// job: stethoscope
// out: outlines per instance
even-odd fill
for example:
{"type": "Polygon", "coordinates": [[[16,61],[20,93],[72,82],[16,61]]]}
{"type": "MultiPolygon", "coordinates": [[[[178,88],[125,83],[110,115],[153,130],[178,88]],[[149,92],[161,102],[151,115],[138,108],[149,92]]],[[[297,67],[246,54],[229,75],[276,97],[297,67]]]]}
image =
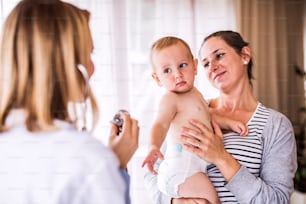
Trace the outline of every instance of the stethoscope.
{"type": "Polygon", "coordinates": [[[85,131],[87,130],[86,125],[87,121],[86,119],[87,105],[87,101],[86,103],[89,93],[89,77],[88,73],[86,69],[83,65],[79,64],[78,67],[78,69],[82,75],[85,83],[84,98],[84,103],[81,105],[83,106],[81,110],[82,111],[83,121],[82,125],[81,126],[81,131],[85,131]]]}
{"type": "MultiPolygon", "coordinates": [[[[80,129],[81,131],[85,131],[87,130],[86,123],[87,122],[86,118],[87,106],[87,101],[86,103],[89,93],[89,77],[88,73],[86,69],[83,65],[79,64],[78,67],[78,69],[82,75],[84,79],[85,84],[84,97],[84,103],[81,105],[83,106],[81,110],[82,111],[83,121],[83,122],[80,129]]],[[[120,112],[130,113],[126,110],[122,109],[115,114],[111,122],[115,124],[118,128],[118,134],[122,131],[123,121],[123,120],[120,115],[120,112]]]]}

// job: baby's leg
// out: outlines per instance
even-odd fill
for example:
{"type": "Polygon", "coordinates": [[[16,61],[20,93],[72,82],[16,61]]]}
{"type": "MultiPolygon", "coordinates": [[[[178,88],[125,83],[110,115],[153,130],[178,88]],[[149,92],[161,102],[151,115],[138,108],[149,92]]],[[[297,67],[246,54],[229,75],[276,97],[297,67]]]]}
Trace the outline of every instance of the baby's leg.
{"type": "Polygon", "coordinates": [[[213,204],[219,204],[220,202],[216,191],[213,185],[205,173],[199,172],[185,179],[184,183],[183,183],[179,185],[178,189],[178,193],[180,197],[193,198],[204,198],[211,202],[213,204]]]}

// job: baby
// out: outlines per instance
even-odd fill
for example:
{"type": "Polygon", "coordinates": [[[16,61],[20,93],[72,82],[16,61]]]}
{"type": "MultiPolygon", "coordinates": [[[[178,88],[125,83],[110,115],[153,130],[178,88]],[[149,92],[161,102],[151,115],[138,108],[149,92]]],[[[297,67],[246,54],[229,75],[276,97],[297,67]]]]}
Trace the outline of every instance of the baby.
{"type": "MultiPolygon", "coordinates": [[[[150,149],[148,154],[142,164],[143,168],[146,164],[149,171],[158,176],[158,188],[164,193],[174,198],[185,197],[204,198],[215,204],[220,202],[214,187],[206,174],[207,163],[195,155],[184,150],[179,138],[182,126],[191,127],[187,120],[194,119],[204,122],[207,127],[211,128],[211,118],[208,106],[202,95],[194,85],[195,77],[197,73],[197,65],[198,61],[194,58],[190,49],[187,43],[181,39],[169,36],[158,40],[152,45],[150,57],[153,70],[152,76],[158,85],[165,88],[166,92],[162,97],[160,102],[157,116],[153,124],[150,135],[150,149]],[[161,152],[160,148],[166,137],[167,134],[167,148],[164,156],[161,152]],[[157,173],[154,169],[154,165],[158,158],[163,160],[157,173]]],[[[247,129],[245,125],[239,122],[218,116],[212,116],[215,121],[224,129],[230,129],[243,135],[247,134],[247,129]]]]}

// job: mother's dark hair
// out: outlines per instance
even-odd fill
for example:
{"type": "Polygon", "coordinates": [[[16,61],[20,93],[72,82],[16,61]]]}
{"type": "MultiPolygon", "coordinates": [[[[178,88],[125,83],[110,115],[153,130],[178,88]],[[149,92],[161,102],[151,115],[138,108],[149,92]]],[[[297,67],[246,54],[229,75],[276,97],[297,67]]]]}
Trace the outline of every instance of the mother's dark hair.
{"type": "MultiPolygon", "coordinates": [[[[227,44],[235,50],[237,54],[241,55],[243,47],[248,46],[249,46],[249,43],[243,40],[242,36],[237,32],[232,31],[228,30],[221,30],[223,31],[218,31],[211,34],[204,38],[204,39],[201,45],[200,50],[201,50],[205,42],[209,39],[213,37],[218,37],[225,41],[227,44]]],[[[249,82],[252,86],[252,81],[250,80],[254,79],[252,72],[253,62],[252,58],[250,58],[250,60],[247,66],[247,70],[249,82]]]]}

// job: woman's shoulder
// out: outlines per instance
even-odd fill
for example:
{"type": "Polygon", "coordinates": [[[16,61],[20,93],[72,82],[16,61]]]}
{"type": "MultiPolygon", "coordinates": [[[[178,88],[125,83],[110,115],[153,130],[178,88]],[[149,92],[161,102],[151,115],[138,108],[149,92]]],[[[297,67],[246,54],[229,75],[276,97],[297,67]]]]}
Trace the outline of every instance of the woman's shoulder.
{"type": "Polygon", "coordinates": [[[288,125],[291,126],[291,123],[287,116],[283,113],[272,108],[268,108],[264,107],[269,111],[269,118],[268,123],[271,124],[278,124],[280,123],[284,125],[288,125]]]}
{"type": "Polygon", "coordinates": [[[264,135],[266,136],[270,136],[267,138],[278,138],[283,137],[281,136],[287,137],[288,134],[292,135],[293,131],[293,127],[291,122],[286,115],[272,108],[267,108],[263,106],[269,112],[269,116],[265,127],[264,130],[264,135]]]}
{"type": "Polygon", "coordinates": [[[69,168],[69,169],[73,167],[75,173],[83,171],[87,169],[93,169],[97,168],[104,169],[108,166],[110,166],[114,169],[119,167],[119,162],[116,156],[109,147],[105,145],[91,134],[85,131],[79,131],[67,122],[58,129],[46,132],[30,132],[23,126],[15,126],[8,131],[2,134],[1,141],[6,141],[0,144],[0,149],[16,154],[22,154],[24,158],[32,159],[33,155],[38,155],[44,158],[54,158],[47,161],[54,166],[60,166],[69,168]],[[13,153],[17,147],[18,152],[13,153]]]}

